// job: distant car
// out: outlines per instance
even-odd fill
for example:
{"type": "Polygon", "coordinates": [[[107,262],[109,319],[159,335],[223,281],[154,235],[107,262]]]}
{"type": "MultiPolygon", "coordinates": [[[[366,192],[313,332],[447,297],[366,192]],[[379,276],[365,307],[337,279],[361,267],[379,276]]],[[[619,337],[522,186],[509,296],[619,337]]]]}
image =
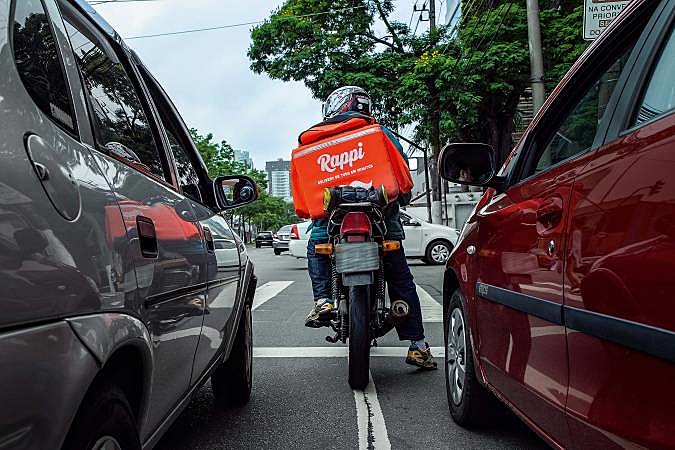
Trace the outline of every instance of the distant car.
{"type": "Polygon", "coordinates": [[[273,241],[274,254],[278,256],[283,252],[289,250],[289,244],[292,225],[287,225],[282,227],[277,231],[276,236],[273,241]]]}
{"type": "Polygon", "coordinates": [[[312,221],[307,221],[295,224],[291,227],[291,233],[289,247],[289,253],[297,258],[306,258],[307,248],[308,241],[311,233],[310,226],[312,221]]]}
{"type": "Polygon", "coordinates": [[[263,246],[268,246],[272,247],[273,245],[273,232],[269,231],[265,231],[263,232],[259,232],[256,236],[255,240],[255,244],[256,248],[259,248],[263,246]]]}
{"type": "MultiPolygon", "coordinates": [[[[221,269],[226,267],[237,266],[239,265],[240,253],[241,247],[235,239],[220,239],[214,236],[214,252],[218,268],[221,269]]],[[[245,251],[245,246],[243,246],[243,251],[245,251]]]]}
{"type": "MultiPolygon", "coordinates": [[[[421,259],[428,264],[444,264],[448,259],[453,248],[457,241],[459,233],[456,229],[442,225],[432,224],[401,210],[401,219],[406,237],[403,243],[404,250],[407,258],[416,259],[421,259]]],[[[311,222],[302,222],[292,226],[291,232],[290,249],[291,255],[300,258],[306,258],[307,245],[310,235],[308,229],[311,222]]]]}
{"type": "Polygon", "coordinates": [[[422,259],[426,264],[440,265],[446,263],[458,239],[459,232],[454,228],[443,225],[429,223],[405,211],[401,211],[400,214],[405,234],[405,238],[403,245],[406,257],[413,259],[422,259]]]}
{"type": "Polygon", "coordinates": [[[675,32],[675,0],[633,0],[581,56],[550,95],[501,169],[497,170],[495,151],[487,144],[451,143],[441,152],[440,173],[446,180],[488,188],[464,228],[461,238],[448,263],[443,282],[445,343],[446,391],[451,417],[463,427],[484,422],[494,407],[489,400],[500,399],[555,448],[584,449],[662,449],[675,447],[675,302],[675,32]]]}
{"type": "Polygon", "coordinates": [[[210,180],[205,164],[170,98],[121,38],[84,0],[0,1],[0,313],[0,449],[151,449],[209,378],[216,407],[240,407],[249,400],[252,383],[252,306],[257,280],[244,246],[219,213],[255,201],[258,191],[252,179],[234,174],[210,180]]]}

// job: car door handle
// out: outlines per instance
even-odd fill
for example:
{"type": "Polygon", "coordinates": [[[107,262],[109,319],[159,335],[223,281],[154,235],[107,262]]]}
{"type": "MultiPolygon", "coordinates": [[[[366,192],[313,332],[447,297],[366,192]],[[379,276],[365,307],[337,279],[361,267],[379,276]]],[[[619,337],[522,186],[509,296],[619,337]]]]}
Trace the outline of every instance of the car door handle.
{"type": "Polygon", "coordinates": [[[207,251],[211,252],[215,252],[215,245],[213,237],[211,230],[207,226],[203,226],[204,237],[206,243],[207,251]]]}
{"type": "Polygon", "coordinates": [[[547,198],[538,208],[536,213],[537,215],[537,228],[540,233],[549,231],[555,228],[562,222],[563,214],[563,202],[561,197],[557,196],[547,198]]]}
{"type": "Polygon", "coordinates": [[[158,258],[158,246],[154,222],[149,218],[138,215],[136,219],[139,241],[141,252],[145,258],[158,258]]]}

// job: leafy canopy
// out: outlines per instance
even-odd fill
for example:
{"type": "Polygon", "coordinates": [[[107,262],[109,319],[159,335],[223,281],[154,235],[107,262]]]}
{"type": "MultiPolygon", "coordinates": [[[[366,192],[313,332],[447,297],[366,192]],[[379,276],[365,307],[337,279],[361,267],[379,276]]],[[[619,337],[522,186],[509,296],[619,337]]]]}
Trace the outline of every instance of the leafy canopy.
{"type": "MultiPolygon", "coordinates": [[[[317,99],[324,99],[334,88],[354,83],[369,91],[376,105],[375,112],[382,122],[396,128],[414,123],[416,138],[429,142],[435,121],[439,122],[442,141],[455,140],[476,140],[490,143],[497,148],[502,158],[509,152],[518,101],[529,83],[529,57],[526,12],[523,2],[492,1],[478,10],[480,3],[469,0],[462,3],[463,16],[457,31],[440,26],[434,33],[426,32],[416,36],[407,25],[393,21],[394,2],[390,0],[288,0],[263,23],[251,30],[251,43],[248,54],[253,72],[267,74],[274,79],[303,81],[317,99]]],[[[581,38],[582,7],[569,0],[548,0],[541,3],[541,17],[545,63],[549,84],[555,84],[587,45],[581,38]]]]}

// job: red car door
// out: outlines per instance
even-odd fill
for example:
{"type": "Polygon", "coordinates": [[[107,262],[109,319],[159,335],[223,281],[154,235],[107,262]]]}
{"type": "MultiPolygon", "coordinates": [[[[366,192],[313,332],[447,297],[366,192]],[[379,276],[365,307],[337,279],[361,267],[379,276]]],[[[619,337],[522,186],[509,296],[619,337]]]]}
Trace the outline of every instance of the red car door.
{"type": "Polygon", "coordinates": [[[573,178],[568,174],[572,167],[563,165],[511,188],[493,200],[477,217],[481,244],[477,251],[479,264],[476,310],[479,337],[478,352],[489,382],[495,387],[514,405],[559,442],[568,443],[564,413],[567,384],[567,361],[565,333],[562,323],[562,300],[564,228],[573,178]]]}
{"type": "Polygon", "coordinates": [[[651,69],[648,64],[636,64],[637,69],[627,82],[607,139],[609,143],[598,151],[592,163],[578,176],[574,189],[569,243],[567,250],[566,290],[564,315],[567,326],[570,364],[570,387],[568,400],[569,424],[576,448],[625,448],[629,447],[672,448],[675,443],[675,252],[675,93],[675,38],[673,34],[674,1],[669,1],[668,14],[660,15],[655,31],[645,45],[641,59],[656,62],[651,69]],[[646,87],[641,86],[640,79],[647,79],[646,87]]]}
{"type": "Polygon", "coordinates": [[[549,106],[526,135],[517,162],[509,179],[509,187],[478,213],[480,247],[476,249],[479,263],[476,310],[481,364],[489,381],[512,404],[547,435],[564,447],[572,445],[565,410],[568,392],[568,365],[567,340],[563,310],[565,262],[566,249],[569,245],[567,226],[571,205],[577,201],[573,189],[576,177],[592,160],[597,141],[606,131],[605,112],[640,30],[630,33],[620,49],[608,58],[606,53],[600,52],[586,59],[552,96],[549,106]]]}

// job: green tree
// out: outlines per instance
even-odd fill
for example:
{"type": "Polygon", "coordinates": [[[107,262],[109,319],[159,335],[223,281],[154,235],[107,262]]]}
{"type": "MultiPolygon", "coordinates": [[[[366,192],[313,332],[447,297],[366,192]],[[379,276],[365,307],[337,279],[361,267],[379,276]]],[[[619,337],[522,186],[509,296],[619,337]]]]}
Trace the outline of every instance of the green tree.
{"type": "Polygon", "coordinates": [[[280,198],[270,196],[268,193],[263,191],[256,202],[241,209],[241,213],[245,220],[256,226],[260,230],[275,230],[284,225],[294,223],[299,221],[298,217],[296,216],[292,205],[280,198]]]}
{"type": "Polygon", "coordinates": [[[224,141],[217,143],[213,141],[213,135],[209,133],[205,135],[200,134],[197,130],[191,129],[190,134],[206,166],[210,177],[214,178],[221,175],[245,175],[251,177],[257,184],[259,191],[259,198],[254,203],[235,210],[227,216],[230,221],[238,224],[236,231],[243,236],[244,223],[256,226],[259,230],[268,229],[276,229],[284,225],[298,221],[292,205],[279,198],[273,197],[266,192],[267,186],[267,177],[265,172],[248,166],[243,163],[234,160],[234,150],[231,145],[224,141]]]}
{"type": "Polygon", "coordinates": [[[211,132],[204,136],[198,133],[197,129],[190,129],[190,134],[208,170],[209,177],[214,178],[221,175],[246,174],[248,170],[246,165],[234,160],[234,149],[224,140],[219,143],[213,142],[213,136],[211,132]]]}
{"type": "MultiPolygon", "coordinates": [[[[303,81],[316,98],[323,99],[334,89],[343,85],[358,85],[368,90],[374,101],[374,112],[384,124],[396,129],[414,120],[412,116],[404,114],[410,101],[396,96],[401,89],[401,79],[443,36],[442,30],[432,36],[415,37],[406,25],[392,21],[391,16],[395,6],[393,0],[287,0],[266,22],[254,28],[251,33],[252,41],[248,54],[252,69],[257,73],[266,73],[274,79],[303,81]],[[386,30],[383,34],[375,30],[386,30]]],[[[412,102],[428,106],[430,96],[437,97],[436,74],[426,74],[416,86],[421,94],[412,102]]]]}
{"type": "MultiPolygon", "coordinates": [[[[476,9],[477,3],[470,0],[463,2],[464,16],[457,31],[439,27],[435,34],[424,33],[416,37],[406,25],[392,20],[393,2],[389,0],[288,0],[265,22],[251,31],[252,42],[248,52],[252,70],[284,81],[293,80],[303,81],[317,99],[323,99],[337,86],[349,84],[360,85],[370,92],[376,105],[375,112],[386,125],[398,128],[414,122],[416,139],[432,142],[436,118],[440,129],[440,141],[467,140],[488,142],[496,148],[503,159],[512,147],[511,135],[518,101],[529,83],[529,61],[525,7],[521,3],[492,0],[481,10],[476,9]],[[383,37],[374,30],[386,30],[383,37]]],[[[571,0],[549,0],[541,3],[541,12],[545,65],[549,87],[557,82],[587,45],[581,38],[581,19],[583,8],[571,0]]]]}

